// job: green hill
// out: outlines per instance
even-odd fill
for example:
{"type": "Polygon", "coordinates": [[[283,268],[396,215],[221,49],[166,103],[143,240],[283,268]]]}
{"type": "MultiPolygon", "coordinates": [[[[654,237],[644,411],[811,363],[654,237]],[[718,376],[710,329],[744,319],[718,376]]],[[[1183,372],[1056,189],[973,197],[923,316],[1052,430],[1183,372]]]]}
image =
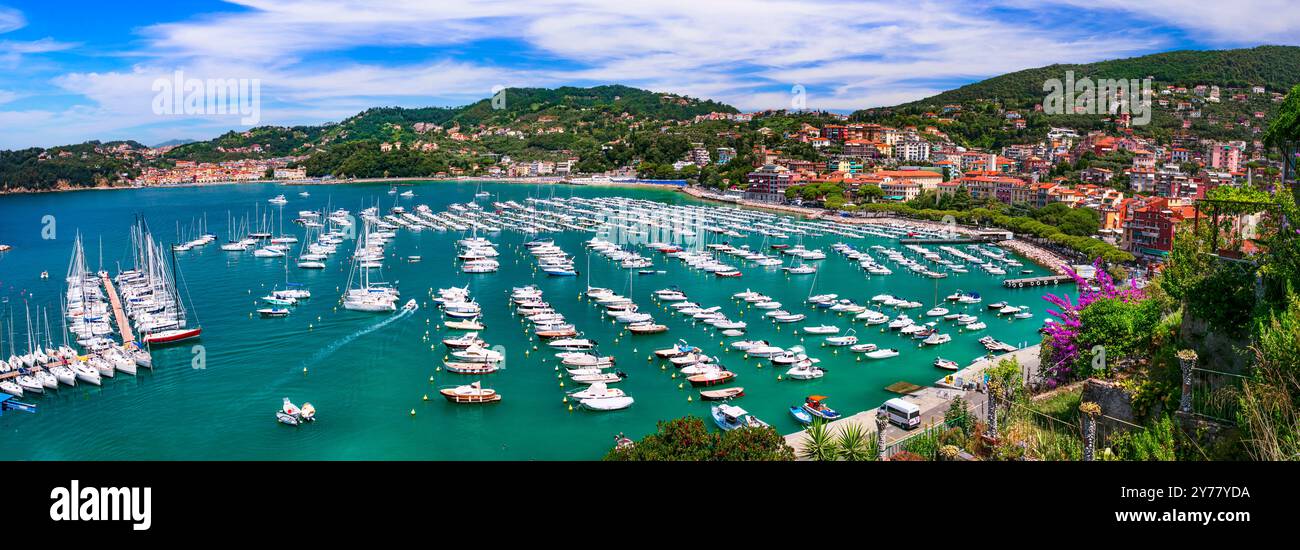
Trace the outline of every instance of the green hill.
{"type": "Polygon", "coordinates": [[[1225,87],[1247,87],[1261,84],[1271,91],[1284,91],[1300,82],[1300,46],[1261,46],[1247,49],[1202,51],[1184,50],[1084,64],[1059,64],[1013,72],[970,84],[926,98],[900,105],[894,108],[938,106],[984,99],[995,100],[1014,106],[1032,105],[1044,98],[1043,83],[1049,79],[1063,79],[1066,71],[1074,71],[1077,77],[1125,79],[1140,79],[1151,76],[1156,84],[1179,85],[1213,84],[1225,87]]]}

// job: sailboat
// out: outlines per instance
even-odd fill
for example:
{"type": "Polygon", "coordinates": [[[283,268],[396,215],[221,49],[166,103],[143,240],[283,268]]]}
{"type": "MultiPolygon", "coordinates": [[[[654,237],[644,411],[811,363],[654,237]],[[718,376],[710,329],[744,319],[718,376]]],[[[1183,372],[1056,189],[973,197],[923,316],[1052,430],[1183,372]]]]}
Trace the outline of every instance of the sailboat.
{"type": "Polygon", "coordinates": [[[154,241],[144,220],[140,218],[132,229],[137,269],[119,273],[118,279],[128,311],[146,344],[167,344],[180,342],[198,337],[203,329],[197,324],[189,325],[184,300],[179,292],[184,282],[179,282],[176,275],[180,274],[174,251],[170,252],[170,271],[162,256],[162,247],[154,241]]]}
{"type": "Polygon", "coordinates": [[[373,312],[391,312],[397,309],[396,302],[398,298],[398,291],[390,286],[372,285],[370,278],[370,270],[362,267],[362,257],[369,239],[371,222],[367,219],[363,226],[362,237],[358,240],[352,262],[347,289],[343,297],[343,305],[345,309],[356,311],[373,312]],[[356,288],[352,286],[354,279],[359,284],[356,288]]]}

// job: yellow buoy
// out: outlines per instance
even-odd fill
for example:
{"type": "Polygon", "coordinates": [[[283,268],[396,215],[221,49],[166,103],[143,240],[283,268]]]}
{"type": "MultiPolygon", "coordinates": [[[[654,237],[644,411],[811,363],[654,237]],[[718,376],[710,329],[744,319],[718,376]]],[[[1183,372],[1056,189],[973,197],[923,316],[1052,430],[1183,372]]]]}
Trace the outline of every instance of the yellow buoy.
{"type": "Polygon", "coordinates": [[[412,410],[411,408],[410,414],[411,416],[415,416],[416,414],[416,412],[414,408],[412,410]]]}
{"type": "Polygon", "coordinates": [[[427,394],[424,394],[423,397],[423,401],[428,401],[428,399],[429,399],[427,394]]]}

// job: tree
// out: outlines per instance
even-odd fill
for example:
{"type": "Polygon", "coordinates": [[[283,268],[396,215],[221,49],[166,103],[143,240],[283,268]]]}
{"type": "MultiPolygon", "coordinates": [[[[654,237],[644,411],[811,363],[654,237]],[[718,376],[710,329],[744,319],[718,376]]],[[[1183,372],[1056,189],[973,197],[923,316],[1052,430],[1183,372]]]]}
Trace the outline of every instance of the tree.
{"type": "Polygon", "coordinates": [[[868,203],[874,203],[883,198],[884,194],[883,190],[877,185],[871,185],[863,185],[858,189],[857,194],[860,201],[868,203]]]}
{"type": "Polygon", "coordinates": [[[740,428],[720,433],[709,432],[702,419],[692,416],[658,422],[656,432],[646,436],[631,446],[611,450],[604,459],[608,461],[762,461],[793,460],[793,451],[773,428],[740,428]]]}

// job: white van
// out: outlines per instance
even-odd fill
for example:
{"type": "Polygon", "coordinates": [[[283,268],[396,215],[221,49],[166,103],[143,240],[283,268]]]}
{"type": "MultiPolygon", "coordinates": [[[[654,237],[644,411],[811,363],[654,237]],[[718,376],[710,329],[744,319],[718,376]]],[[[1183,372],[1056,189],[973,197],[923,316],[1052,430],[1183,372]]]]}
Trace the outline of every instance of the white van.
{"type": "Polygon", "coordinates": [[[903,429],[909,430],[919,426],[921,422],[921,412],[919,406],[913,403],[904,400],[900,398],[894,398],[885,402],[880,408],[886,412],[889,421],[903,429]]]}

